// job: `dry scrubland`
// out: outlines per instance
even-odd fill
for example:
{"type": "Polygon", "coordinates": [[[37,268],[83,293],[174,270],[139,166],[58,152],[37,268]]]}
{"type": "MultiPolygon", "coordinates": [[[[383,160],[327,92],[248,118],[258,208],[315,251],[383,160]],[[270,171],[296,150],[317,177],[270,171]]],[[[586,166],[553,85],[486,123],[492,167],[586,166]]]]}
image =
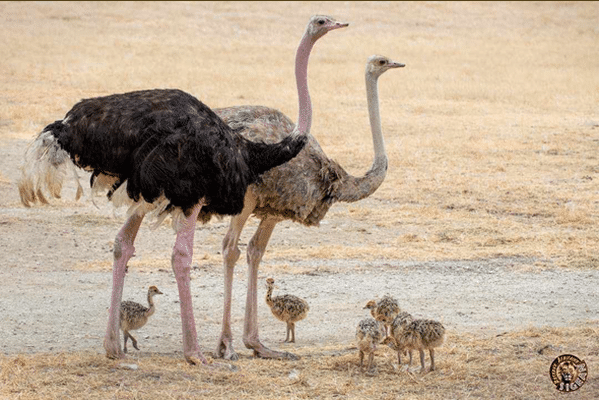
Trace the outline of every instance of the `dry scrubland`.
{"type": "MultiPolygon", "coordinates": [[[[328,154],[356,176],[367,171],[372,159],[363,77],[364,62],[370,54],[382,54],[407,64],[405,69],[389,72],[379,80],[382,121],[390,163],[388,178],[374,195],[360,203],[333,206],[321,231],[283,224],[276,232],[265,259],[267,274],[308,274],[302,261],[351,260],[373,263],[458,261],[519,260],[509,274],[521,271],[598,271],[598,2],[343,3],[4,3],[0,3],[0,149],[5,157],[0,163],[0,248],[6,258],[1,264],[23,274],[53,271],[109,271],[110,243],[120,224],[105,210],[71,202],[68,187],[63,205],[25,211],[19,203],[15,183],[19,156],[34,133],[63,115],[81,98],[155,87],[177,87],[196,95],[211,107],[256,103],[276,107],[295,120],[297,103],[293,75],[294,51],[310,14],[324,13],[352,23],[349,28],[330,33],[315,46],[308,75],[314,111],[312,131],[328,154]],[[78,234],[79,252],[73,253],[71,238],[52,250],[41,264],[14,242],[24,245],[36,235],[29,223],[39,230],[62,236],[70,226],[78,234]],[[80,254],[93,239],[107,248],[86,258],[80,254]],[[84,236],[87,228],[103,231],[101,237],[84,236]]],[[[357,354],[351,342],[298,348],[299,362],[256,360],[243,353],[236,373],[188,367],[177,354],[140,353],[137,371],[125,370],[95,351],[0,355],[0,398],[393,398],[399,394],[411,398],[554,398],[559,395],[549,385],[547,370],[556,353],[574,351],[587,361],[590,373],[587,384],[571,398],[598,398],[598,327],[596,317],[572,327],[523,327],[499,336],[452,330],[439,354],[439,371],[423,376],[394,369],[392,352],[382,349],[376,358],[379,374],[370,378],[357,373],[357,354]]],[[[220,270],[219,245],[224,223],[201,229],[212,233],[196,249],[198,263],[211,270],[220,270]]],[[[169,250],[138,256],[135,266],[168,268],[169,250]]]]}

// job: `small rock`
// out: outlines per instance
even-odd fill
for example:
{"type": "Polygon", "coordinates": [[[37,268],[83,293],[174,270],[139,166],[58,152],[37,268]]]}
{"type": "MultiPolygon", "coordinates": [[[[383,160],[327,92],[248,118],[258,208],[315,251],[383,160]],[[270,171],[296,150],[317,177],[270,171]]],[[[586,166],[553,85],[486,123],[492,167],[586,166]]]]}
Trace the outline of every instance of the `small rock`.
{"type": "Polygon", "coordinates": [[[122,363],[124,364],[119,364],[119,367],[123,369],[127,369],[134,370],[134,371],[138,369],[138,365],[136,364],[128,364],[122,363]]]}
{"type": "Polygon", "coordinates": [[[288,375],[288,377],[291,381],[292,380],[298,379],[299,375],[298,371],[295,369],[292,369],[288,375]]]}

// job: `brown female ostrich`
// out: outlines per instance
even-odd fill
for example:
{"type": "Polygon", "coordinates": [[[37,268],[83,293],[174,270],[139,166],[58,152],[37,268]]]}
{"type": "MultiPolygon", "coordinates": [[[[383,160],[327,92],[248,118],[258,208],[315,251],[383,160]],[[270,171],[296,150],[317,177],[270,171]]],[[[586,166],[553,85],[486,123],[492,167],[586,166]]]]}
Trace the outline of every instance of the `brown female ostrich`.
{"type": "Polygon", "coordinates": [[[267,285],[266,303],[270,308],[273,315],[278,319],[287,323],[285,343],[295,343],[295,323],[305,318],[309,310],[309,305],[305,300],[296,296],[288,294],[272,297],[272,294],[274,286],[274,279],[269,277],[266,281],[267,285]]]}
{"type": "Polygon", "coordinates": [[[70,160],[78,167],[92,172],[91,186],[106,188],[108,197],[115,204],[129,204],[128,219],[116,237],[114,247],[113,282],[108,324],[103,345],[109,358],[125,358],[120,345],[119,314],[127,263],[134,253],[134,242],[143,219],[148,212],[160,219],[172,214],[176,237],[171,259],[178,286],[182,324],[184,357],[190,364],[207,363],[198,344],[190,287],[190,270],[196,221],[206,222],[214,215],[235,215],[243,211],[245,194],[249,185],[256,182],[264,172],[291,159],[305,146],[311,118],[302,117],[294,132],[278,143],[272,144],[248,140],[221,120],[211,109],[190,94],[174,89],[155,89],[81,100],[63,118],[47,126],[32,143],[26,153],[19,186],[22,203],[28,207],[37,200],[45,202],[43,190],[48,190],[52,196],[59,197],[61,185],[70,160]]]}
{"type": "MultiPolygon", "coordinates": [[[[375,158],[371,169],[362,177],[351,176],[337,163],[327,157],[313,136],[309,135],[308,144],[294,160],[263,175],[261,182],[250,186],[246,196],[243,211],[231,219],[230,225],[223,242],[223,250],[225,277],[223,326],[216,353],[226,359],[235,360],[239,357],[233,349],[231,327],[231,295],[234,267],[241,253],[238,244],[242,230],[248,218],[254,213],[261,221],[247,248],[248,280],[243,341],[246,347],[254,350],[255,355],[266,358],[298,358],[291,353],[274,351],[267,348],[260,342],[257,321],[257,288],[258,268],[273,230],[278,222],[288,219],[309,226],[318,226],[334,202],[353,202],[365,198],[374,192],[384,180],[387,169],[387,161],[381,127],[379,110],[377,80],[386,70],[405,66],[382,56],[373,56],[368,59],[366,67],[366,87],[372,136],[375,152],[375,158]]],[[[287,137],[294,128],[294,123],[278,110],[257,106],[243,106],[215,110],[232,128],[242,128],[241,134],[253,140],[263,139],[269,142],[287,137]]],[[[311,109],[303,105],[309,94],[299,85],[300,117],[311,109]]],[[[308,39],[306,33],[303,42],[308,39]]]]}
{"type": "MultiPolygon", "coordinates": [[[[260,106],[242,106],[214,110],[216,113],[235,129],[251,140],[270,142],[278,141],[277,137],[287,137],[296,127],[287,116],[276,110],[260,106]]],[[[255,207],[258,198],[248,190],[246,197],[243,213],[240,218],[232,219],[230,228],[223,242],[223,250],[225,269],[225,286],[223,328],[216,353],[226,359],[237,361],[238,357],[232,346],[231,321],[231,300],[234,265],[240,254],[237,244],[243,227],[251,213],[259,210],[255,207]]],[[[307,79],[308,61],[310,53],[316,41],[330,31],[348,26],[348,24],[339,22],[328,16],[316,15],[310,19],[296,52],[295,71],[299,102],[298,126],[303,126],[310,130],[312,111],[307,79]]],[[[256,356],[264,358],[297,358],[291,353],[273,351],[262,345],[258,336],[257,317],[258,299],[257,294],[258,264],[270,235],[270,230],[267,236],[255,236],[252,241],[252,251],[248,251],[249,264],[255,266],[249,269],[249,278],[243,339],[246,347],[253,349],[256,356]],[[254,248],[263,249],[257,252],[254,248]]],[[[264,194],[270,196],[277,193],[275,187],[278,183],[273,181],[270,186],[273,192],[264,194]]],[[[257,231],[265,231],[262,225],[257,231]]]]}
{"type": "Polygon", "coordinates": [[[127,341],[130,337],[133,346],[136,350],[140,350],[137,346],[137,341],[130,333],[130,331],[139,329],[147,323],[149,317],[153,315],[155,311],[155,305],[153,300],[153,296],[163,293],[155,286],[150,286],[147,294],[148,308],[136,302],[130,301],[122,301],[120,307],[120,328],[123,332],[124,340],[123,352],[127,354],[127,341]]]}

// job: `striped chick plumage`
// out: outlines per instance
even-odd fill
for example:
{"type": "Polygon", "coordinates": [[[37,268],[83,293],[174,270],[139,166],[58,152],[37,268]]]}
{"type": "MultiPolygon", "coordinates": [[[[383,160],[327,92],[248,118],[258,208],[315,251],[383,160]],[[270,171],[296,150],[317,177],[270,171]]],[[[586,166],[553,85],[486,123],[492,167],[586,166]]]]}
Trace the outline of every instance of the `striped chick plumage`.
{"type": "Polygon", "coordinates": [[[303,299],[293,295],[288,294],[272,297],[272,293],[274,286],[274,278],[267,278],[267,287],[266,302],[274,316],[287,324],[286,331],[286,337],[285,342],[294,343],[295,341],[295,323],[305,318],[310,308],[307,302],[303,299]]]}
{"type": "Polygon", "coordinates": [[[155,313],[155,305],[153,301],[152,296],[163,293],[155,286],[149,286],[147,297],[149,306],[147,307],[132,301],[122,301],[120,307],[120,328],[123,332],[124,340],[124,347],[123,351],[127,354],[127,340],[131,338],[133,346],[136,350],[140,350],[137,346],[137,340],[131,335],[129,331],[136,330],[144,326],[147,322],[149,317],[155,313]]]}
{"type": "Polygon", "coordinates": [[[445,336],[445,328],[440,322],[432,320],[422,319],[417,319],[403,325],[401,328],[394,331],[393,336],[387,338],[384,342],[399,352],[403,350],[419,350],[421,363],[421,372],[425,370],[424,350],[429,350],[431,362],[430,371],[435,370],[434,353],[434,348],[441,346],[443,344],[445,336]]]}
{"type": "Polygon", "coordinates": [[[386,337],[385,327],[383,323],[372,318],[365,318],[359,322],[356,331],[357,346],[359,351],[360,369],[362,370],[363,366],[364,356],[368,354],[368,359],[366,368],[370,373],[373,365],[374,353],[378,344],[386,337]]]}
{"type": "Polygon", "coordinates": [[[378,301],[372,300],[368,302],[364,309],[370,309],[370,312],[373,318],[384,323],[386,327],[386,334],[389,334],[389,329],[394,319],[401,311],[397,300],[391,296],[386,295],[378,301]]]}

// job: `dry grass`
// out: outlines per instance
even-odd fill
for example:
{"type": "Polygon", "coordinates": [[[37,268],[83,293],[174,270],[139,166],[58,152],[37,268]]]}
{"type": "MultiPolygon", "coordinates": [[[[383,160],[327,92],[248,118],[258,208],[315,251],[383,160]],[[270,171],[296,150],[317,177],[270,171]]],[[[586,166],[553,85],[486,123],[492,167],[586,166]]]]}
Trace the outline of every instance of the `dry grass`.
{"type": "Polygon", "coordinates": [[[302,356],[301,361],[291,362],[243,358],[235,364],[239,368],[238,372],[190,366],[178,355],[146,354],[123,363],[108,360],[103,355],[89,352],[7,356],[0,356],[0,397],[15,399],[55,399],[59,398],[114,399],[188,399],[211,398],[236,399],[362,399],[366,398],[377,399],[488,399],[492,398],[515,399],[554,399],[559,395],[552,385],[548,371],[555,356],[566,351],[574,353],[587,363],[590,374],[584,386],[577,392],[568,396],[575,399],[598,398],[598,371],[589,367],[598,366],[598,332],[597,321],[586,326],[562,329],[531,329],[489,337],[448,332],[446,343],[436,352],[436,371],[421,375],[416,367],[408,371],[398,367],[395,353],[383,345],[376,352],[377,373],[374,377],[359,373],[357,351],[353,343],[341,344],[297,352],[302,356]],[[123,364],[138,366],[135,371],[123,364]]]}

